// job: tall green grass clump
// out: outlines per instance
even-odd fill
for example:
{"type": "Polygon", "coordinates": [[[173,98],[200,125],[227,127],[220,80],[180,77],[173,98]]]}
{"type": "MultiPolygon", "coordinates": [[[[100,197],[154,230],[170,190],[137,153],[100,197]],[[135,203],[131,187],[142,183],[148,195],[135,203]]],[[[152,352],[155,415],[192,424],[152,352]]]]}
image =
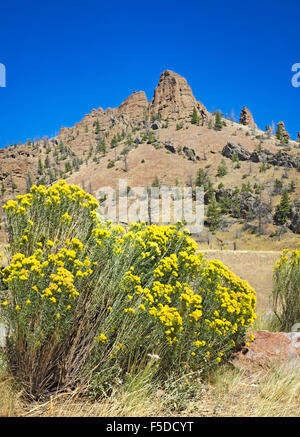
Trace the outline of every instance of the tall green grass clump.
{"type": "Polygon", "coordinates": [[[248,283],[239,279],[218,260],[207,262],[201,254],[196,254],[197,245],[190,237],[188,231],[181,230],[182,225],[168,226],[147,225],[143,223],[132,224],[127,230],[108,221],[100,221],[97,217],[97,201],[78,187],[61,181],[49,188],[33,186],[30,193],[8,202],[5,206],[9,244],[7,265],[1,268],[0,311],[8,329],[5,357],[8,369],[22,384],[27,394],[35,399],[48,395],[55,391],[70,389],[84,382],[95,396],[109,391],[116,381],[123,381],[127,373],[141,373],[154,359],[156,363],[150,373],[158,378],[171,371],[204,371],[222,362],[236,345],[241,342],[248,327],[254,322],[255,293],[248,283]]]}
{"type": "MultiPolygon", "coordinates": [[[[273,272],[273,309],[279,320],[281,325],[281,330],[286,331],[290,331],[293,325],[300,322],[300,250],[298,249],[292,251],[284,250],[280,258],[275,265],[273,272]]],[[[300,244],[298,246],[300,249],[300,244]]]]}

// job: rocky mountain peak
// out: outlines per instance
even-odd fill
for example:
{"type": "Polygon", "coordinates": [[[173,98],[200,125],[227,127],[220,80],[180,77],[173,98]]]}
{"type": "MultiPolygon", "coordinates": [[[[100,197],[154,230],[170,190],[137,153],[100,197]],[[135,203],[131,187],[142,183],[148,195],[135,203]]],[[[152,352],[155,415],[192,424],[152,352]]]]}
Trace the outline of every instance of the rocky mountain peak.
{"type": "Polygon", "coordinates": [[[164,119],[168,118],[172,120],[181,120],[191,116],[194,108],[197,107],[200,113],[207,114],[207,110],[201,103],[197,102],[190,87],[185,78],[170,70],[166,70],[161,75],[157,86],[154,92],[154,96],[150,104],[150,111],[153,115],[160,114],[163,120],[164,119]]]}

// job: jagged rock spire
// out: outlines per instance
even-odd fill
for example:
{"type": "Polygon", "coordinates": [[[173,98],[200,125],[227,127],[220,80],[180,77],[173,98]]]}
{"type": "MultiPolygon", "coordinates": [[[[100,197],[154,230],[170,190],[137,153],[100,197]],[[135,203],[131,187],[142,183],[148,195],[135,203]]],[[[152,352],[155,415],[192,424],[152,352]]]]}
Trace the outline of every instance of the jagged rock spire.
{"type": "Polygon", "coordinates": [[[241,112],[240,117],[240,124],[251,127],[256,128],[257,128],[257,126],[254,121],[253,117],[249,109],[245,106],[244,106],[241,112]]]}
{"type": "Polygon", "coordinates": [[[207,118],[207,110],[201,103],[196,101],[191,89],[185,78],[174,72],[169,70],[166,70],[161,74],[158,85],[155,89],[153,98],[150,104],[150,112],[152,115],[156,114],[160,114],[163,119],[169,118],[174,120],[187,119],[192,116],[192,113],[195,107],[202,118],[207,118]]]}

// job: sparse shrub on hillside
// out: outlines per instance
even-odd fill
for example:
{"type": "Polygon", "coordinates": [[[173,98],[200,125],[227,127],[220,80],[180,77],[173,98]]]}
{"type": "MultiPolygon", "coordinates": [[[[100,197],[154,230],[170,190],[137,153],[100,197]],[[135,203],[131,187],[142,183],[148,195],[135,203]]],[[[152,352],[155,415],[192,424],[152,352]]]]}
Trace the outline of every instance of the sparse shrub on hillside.
{"type": "Polygon", "coordinates": [[[148,136],[147,139],[147,143],[150,144],[151,144],[155,142],[156,138],[153,131],[150,131],[148,136]]]}
{"type": "Polygon", "coordinates": [[[224,159],[222,159],[221,163],[218,167],[217,174],[218,177],[222,177],[226,175],[228,172],[228,170],[224,159]]]}
{"type": "Polygon", "coordinates": [[[109,161],[107,165],[107,167],[108,169],[114,167],[115,166],[115,162],[113,161],[109,161]]]}
{"type": "Polygon", "coordinates": [[[295,323],[300,323],[300,242],[297,250],[290,251],[284,250],[280,258],[275,265],[273,272],[273,308],[281,324],[281,330],[290,331],[292,327],[295,323]]]}
{"type": "Polygon", "coordinates": [[[296,184],[293,180],[291,181],[290,181],[288,190],[290,193],[295,192],[296,188],[296,184]]]}
{"type": "Polygon", "coordinates": [[[19,379],[28,395],[37,398],[74,387],[79,383],[85,382],[95,396],[111,389],[116,379],[123,378],[128,371],[141,371],[153,357],[158,355],[156,374],[162,376],[171,371],[205,371],[221,362],[243,338],[248,325],[254,321],[255,292],[249,285],[235,276],[219,261],[206,262],[201,254],[196,254],[197,245],[185,231],[180,230],[181,224],[174,226],[148,226],[144,223],[134,224],[126,231],[121,226],[99,221],[96,212],[98,201],[78,187],[60,181],[50,188],[32,186],[30,193],[8,202],[5,206],[9,241],[8,266],[1,268],[0,312],[9,329],[5,354],[8,369],[19,379]]]}
{"type": "Polygon", "coordinates": [[[156,175],[151,185],[152,187],[156,187],[159,188],[160,186],[160,182],[157,176],[156,175]]]}

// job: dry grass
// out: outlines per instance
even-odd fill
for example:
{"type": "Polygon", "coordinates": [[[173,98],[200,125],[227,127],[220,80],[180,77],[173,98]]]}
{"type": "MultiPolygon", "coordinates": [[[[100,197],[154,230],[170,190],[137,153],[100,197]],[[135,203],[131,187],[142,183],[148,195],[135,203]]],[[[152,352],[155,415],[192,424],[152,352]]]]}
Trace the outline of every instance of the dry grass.
{"type": "Polygon", "coordinates": [[[197,404],[193,414],[198,415],[198,411],[208,416],[227,416],[234,417],[238,416],[243,417],[247,416],[256,417],[279,417],[300,416],[300,374],[299,369],[290,369],[283,367],[275,367],[258,373],[250,374],[245,371],[241,371],[230,368],[225,368],[213,375],[212,380],[199,405],[199,410],[197,410],[197,404]],[[201,411],[201,404],[205,406],[206,411],[201,411]]]}
{"type": "Polygon", "coordinates": [[[177,392],[175,387],[171,390],[156,389],[150,382],[142,385],[138,382],[113,394],[110,398],[93,402],[89,399],[80,397],[78,393],[66,394],[52,397],[48,402],[42,403],[21,404],[19,397],[10,387],[11,380],[7,379],[6,384],[2,383],[0,387],[0,416],[47,417],[189,417],[300,417],[300,370],[283,367],[277,367],[250,374],[246,371],[239,370],[229,366],[224,366],[214,373],[205,381],[190,379],[189,388],[186,392],[177,392]]]}
{"type": "Polygon", "coordinates": [[[14,382],[12,378],[7,375],[3,371],[0,374],[0,417],[7,417],[18,416],[20,413],[21,403],[20,399],[21,395],[21,392],[18,392],[14,386],[14,382]]]}

